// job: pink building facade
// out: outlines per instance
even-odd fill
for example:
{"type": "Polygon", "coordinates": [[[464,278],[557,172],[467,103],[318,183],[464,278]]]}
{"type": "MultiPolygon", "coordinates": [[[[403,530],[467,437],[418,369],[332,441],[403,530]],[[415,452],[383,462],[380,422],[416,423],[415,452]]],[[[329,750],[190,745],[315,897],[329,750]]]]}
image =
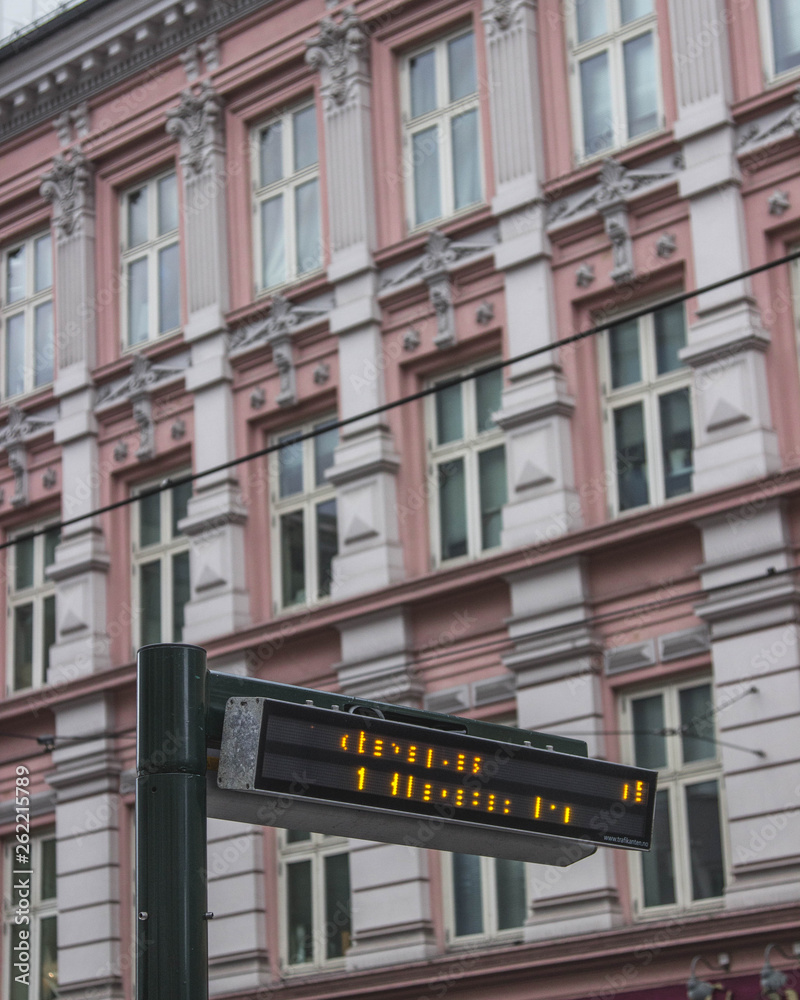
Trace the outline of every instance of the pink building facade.
{"type": "Polygon", "coordinates": [[[585,738],[591,755],[660,769],[655,849],[645,857],[606,849],[563,870],[210,820],[208,838],[210,990],[214,996],[312,998],[354,996],[678,1000],[691,975],[712,985],[689,996],[796,997],[800,978],[800,665],[797,566],[800,531],[799,263],[774,263],[800,247],[800,11],[792,0],[496,0],[330,3],[313,0],[85,0],[2,40],[0,52],[0,495],[5,636],[0,648],[0,835],[3,839],[2,1000],[114,999],[134,996],[133,812],[136,648],[148,642],[189,641],[207,648],[212,669],[585,738]],[[22,896],[14,881],[19,787],[31,824],[30,942],[15,919],[22,896]],[[30,983],[20,983],[14,957],[30,944],[30,983]],[[192,483],[148,493],[148,486],[209,470],[192,483]],[[557,348],[555,342],[597,326],[596,333],[557,348]]]}

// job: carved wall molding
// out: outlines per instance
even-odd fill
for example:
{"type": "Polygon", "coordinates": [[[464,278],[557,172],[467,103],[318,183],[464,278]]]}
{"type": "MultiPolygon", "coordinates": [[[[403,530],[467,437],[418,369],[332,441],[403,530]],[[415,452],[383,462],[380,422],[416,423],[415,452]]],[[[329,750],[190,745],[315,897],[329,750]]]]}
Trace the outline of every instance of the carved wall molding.
{"type": "Polygon", "coordinates": [[[188,88],[182,92],[180,104],[175,108],[167,110],[166,132],[179,140],[181,149],[180,157],[186,177],[202,173],[212,152],[223,142],[223,127],[222,102],[211,81],[205,80],[194,89],[188,88]]]}
{"type": "Polygon", "coordinates": [[[14,475],[15,491],[10,501],[13,507],[25,506],[29,503],[27,447],[30,440],[51,430],[55,424],[53,420],[30,416],[13,404],[9,409],[8,423],[0,432],[0,450],[5,450],[8,456],[8,463],[14,475]]]}
{"type": "Polygon", "coordinates": [[[800,85],[793,92],[791,105],[775,119],[759,122],[752,122],[742,128],[737,141],[737,148],[740,152],[748,148],[755,147],[795,136],[800,136],[800,85]]]}
{"type": "Polygon", "coordinates": [[[219,38],[217,34],[213,34],[197,43],[193,44],[180,55],[180,59],[186,73],[188,81],[192,83],[205,73],[210,73],[219,68],[220,60],[219,38]]]}
{"type": "Polygon", "coordinates": [[[288,335],[327,316],[332,305],[324,307],[306,307],[292,303],[278,292],[273,297],[272,302],[266,317],[247,325],[238,328],[229,335],[229,350],[234,353],[260,345],[267,345],[280,336],[288,335]]]}
{"type": "Polygon", "coordinates": [[[629,170],[613,158],[604,159],[597,182],[588,192],[581,192],[572,197],[552,202],[548,208],[547,217],[548,224],[562,223],[585,212],[609,210],[626,203],[630,197],[644,189],[675,178],[677,173],[683,168],[681,160],[674,160],[668,169],[629,170]]]}
{"type": "Polygon", "coordinates": [[[94,211],[93,168],[81,149],[77,147],[68,152],[56,154],[51,170],[42,176],[40,195],[53,204],[53,218],[59,238],[68,238],[79,225],[81,213],[94,211]]]}
{"type": "Polygon", "coordinates": [[[585,288],[592,284],[596,277],[593,265],[584,262],[575,272],[575,282],[578,287],[585,288]]]}
{"type": "Polygon", "coordinates": [[[55,119],[54,124],[61,146],[66,147],[79,142],[90,134],[90,113],[88,103],[84,101],[76,107],[65,111],[55,119]]]}
{"type": "Polygon", "coordinates": [[[492,250],[494,245],[453,241],[439,230],[435,229],[430,232],[423,254],[403,270],[396,276],[386,276],[381,283],[381,291],[403,285],[414,280],[425,281],[447,272],[456,265],[468,258],[492,250]]]}
{"type": "MultiPolygon", "coordinates": [[[[184,374],[184,370],[155,364],[142,354],[136,354],[133,358],[130,375],[117,385],[102,387],[98,394],[96,409],[103,409],[110,405],[123,401],[131,401],[132,411],[139,433],[139,444],[135,456],[140,460],[147,460],[155,455],[155,423],[153,418],[152,393],[159,384],[184,374]]],[[[120,457],[115,453],[116,461],[122,461],[127,455],[127,445],[123,455],[120,448],[120,457]]]]}
{"type": "Polygon", "coordinates": [[[779,216],[785,213],[791,206],[790,194],[784,190],[778,189],[769,196],[768,201],[768,210],[770,215],[779,216]]]}
{"type": "Polygon", "coordinates": [[[341,21],[337,22],[330,15],[321,19],[319,33],[316,37],[307,41],[306,61],[321,74],[323,99],[328,112],[346,104],[354,90],[354,86],[361,76],[367,72],[368,32],[366,25],[358,16],[353,5],[343,8],[341,21]]]}
{"type": "Polygon", "coordinates": [[[536,5],[535,0],[489,0],[482,14],[487,34],[490,40],[495,36],[507,32],[518,25],[523,20],[519,15],[526,5],[535,9],[536,5]]]}

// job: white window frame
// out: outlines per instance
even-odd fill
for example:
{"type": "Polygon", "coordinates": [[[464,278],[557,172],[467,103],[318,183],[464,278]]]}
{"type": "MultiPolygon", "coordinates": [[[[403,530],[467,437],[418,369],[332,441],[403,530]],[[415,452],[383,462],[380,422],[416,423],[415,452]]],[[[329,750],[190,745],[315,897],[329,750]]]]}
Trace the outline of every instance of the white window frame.
{"type": "MultiPolygon", "coordinates": [[[[282,449],[275,450],[270,457],[270,488],[273,566],[273,604],[275,613],[316,605],[330,600],[330,595],[319,595],[320,584],[317,554],[317,508],[319,504],[337,499],[336,488],[327,481],[317,486],[315,482],[315,438],[311,437],[298,443],[302,453],[302,468],[303,490],[283,498],[280,497],[280,466],[282,449]],[[303,510],[305,600],[292,603],[284,603],[281,534],[281,517],[298,510],[303,510]]],[[[337,420],[333,413],[301,425],[281,430],[272,436],[270,443],[274,446],[289,435],[302,435],[337,420]]],[[[338,507],[337,503],[337,537],[338,533],[338,507]]]]}
{"type": "MultiPolygon", "coordinates": [[[[33,585],[17,590],[16,585],[18,546],[13,544],[7,551],[7,620],[6,665],[6,690],[8,694],[39,688],[47,684],[46,667],[47,652],[45,648],[45,602],[50,598],[55,599],[55,583],[47,577],[46,552],[46,534],[39,534],[30,540],[33,545],[33,585]],[[16,608],[26,605],[33,605],[32,683],[29,687],[17,689],[14,685],[15,632],[14,623],[16,608]]],[[[44,522],[31,525],[15,533],[12,537],[18,540],[33,531],[47,530],[55,526],[51,523],[44,522]]],[[[54,626],[54,643],[57,637],[54,626]]]]}
{"type": "Polygon", "coordinates": [[[486,190],[479,91],[455,101],[449,102],[448,44],[458,38],[472,33],[477,76],[477,39],[473,25],[471,25],[449,33],[403,54],[400,67],[403,171],[405,179],[407,224],[409,231],[429,229],[439,221],[471,212],[484,201],[486,190]],[[460,209],[455,208],[455,188],[453,172],[453,157],[450,123],[452,119],[473,109],[477,111],[478,162],[480,182],[480,199],[460,209]],[[415,215],[415,185],[413,155],[413,135],[435,126],[438,132],[439,160],[439,189],[442,213],[436,218],[417,223],[415,215]],[[435,51],[437,108],[411,119],[410,63],[412,59],[429,50],[435,51]]]}
{"type": "MultiPolygon", "coordinates": [[[[173,560],[176,555],[190,553],[191,545],[189,536],[179,533],[172,536],[172,508],[175,489],[167,489],[155,495],[159,503],[160,527],[160,542],[144,546],[141,542],[141,502],[131,503],[131,533],[132,549],[131,572],[132,576],[133,640],[134,649],[152,640],[142,636],[141,577],[141,567],[158,561],[160,568],[160,603],[161,633],[160,642],[172,642],[174,625],[173,616],[173,560]],[[165,536],[165,526],[169,535],[165,536]]],[[[134,490],[134,495],[140,495],[164,480],[162,476],[158,479],[140,484],[134,490]]],[[[170,478],[177,479],[189,473],[189,469],[183,469],[171,474],[170,478]]]]}
{"type": "Polygon", "coordinates": [[[567,38],[571,105],[573,112],[573,134],[576,162],[584,162],[603,157],[630,144],[638,143],[652,137],[664,128],[663,95],[661,81],[656,5],[654,0],[652,13],[621,25],[620,0],[606,0],[609,31],[585,42],[578,43],[577,7],[575,3],[568,4],[569,14],[567,38]],[[657,125],[650,130],[629,138],[623,51],[623,44],[648,33],[652,33],[656,87],[656,107],[657,125]],[[612,125],[613,139],[611,145],[596,151],[587,151],[584,146],[583,119],[580,73],[580,62],[604,51],[609,52],[609,73],[613,121],[612,125]]]}
{"type": "MultiPolygon", "coordinates": [[[[625,760],[635,763],[632,702],[637,699],[659,694],[663,696],[665,729],[673,735],[666,735],[667,767],[658,770],[658,792],[668,791],[670,804],[670,830],[676,903],[645,907],[641,857],[638,852],[631,852],[629,857],[633,910],[638,919],[657,919],[677,913],[714,911],[723,908],[730,864],[730,850],[726,820],[727,812],[721,760],[716,742],[714,756],[686,764],[681,761],[679,694],[681,690],[698,687],[706,683],[710,685],[712,700],[714,696],[713,678],[703,675],[628,692],[620,700],[620,726],[625,760]],[[721,852],[724,886],[722,895],[696,900],[692,899],[692,886],[687,815],[684,790],[687,786],[711,780],[716,780],[719,794],[721,852]]],[[[709,722],[715,740],[717,727],[714,715],[710,715],[709,722]]]]}
{"type": "Polygon", "coordinates": [[[255,267],[254,285],[255,295],[272,294],[277,290],[320,273],[324,270],[324,257],[322,241],[323,207],[320,176],[319,131],[316,116],[318,158],[314,164],[294,170],[294,158],[295,154],[293,120],[295,115],[310,108],[316,108],[316,101],[311,98],[262,121],[251,132],[251,168],[253,199],[253,243],[255,267]],[[302,271],[297,266],[297,230],[294,210],[296,189],[312,180],[317,180],[320,211],[320,230],[319,234],[320,258],[318,266],[302,271]],[[283,197],[285,279],[270,285],[263,283],[264,269],[264,243],[261,220],[261,205],[279,195],[283,197]],[[261,180],[260,137],[265,130],[280,121],[281,125],[283,173],[282,179],[262,185],[261,180]]]}
{"type": "Polygon", "coordinates": [[[771,84],[779,84],[800,74],[800,64],[782,72],[777,72],[775,66],[775,56],[773,40],[771,0],[758,0],[759,27],[761,35],[763,60],[764,60],[764,79],[771,84]]]}
{"type": "Polygon", "coordinates": [[[0,348],[0,392],[4,400],[18,398],[52,384],[55,372],[55,325],[53,285],[54,261],[52,236],[50,230],[44,230],[4,247],[0,255],[0,333],[2,340],[0,348]],[[21,314],[24,318],[24,348],[23,387],[21,391],[8,394],[7,326],[9,319],[21,314]],[[51,333],[49,346],[50,377],[36,382],[36,361],[35,322],[37,308],[51,303],[51,333]],[[25,260],[25,288],[23,297],[12,303],[8,301],[8,260],[11,254],[23,248],[25,260]],[[36,245],[43,239],[50,241],[50,284],[36,292],[36,245]]]}
{"type": "MultiPolygon", "coordinates": [[[[469,378],[460,384],[464,435],[461,439],[441,445],[436,444],[436,394],[432,393],[425,399],[428,464],[428,476],[431,488],[428,492],[433,566],[452,565],[497,552],[500,546],[482,549],[480,498],[479,455],[500,445],[504,446],[506,463],[508,458],[505,434],[497,424],[478,433],[477,422],[476,378],[469,378]],[[440,520],[439,481],[437,470],[441,463],[463,459],[466,497],[467,532],[467,554],[443,559],[440,520]]],[[[499,360],[495,357],[430,379],[428,384],[432,386],[469,373],[499,360]]]]}
{"type": "MultiPolygon", "coordinates": [[[[481,886],[481,911],[482,931],[474,934],[456,934],[457,925],[455,907],[456,896],[454,883],[453,864],[454,855],[444,852],[441,856],[445,911],[445,931],[447,944],[452,947],[469,946],[485,942],[510,942],[522,939],[524,920],[520,925],[498,930],[499,906],[496,887],[496,863],[498,859],[486,857],[478,857],[481,886]]],[[[524,880],[525,907],[526,915],[530,912],[531,902],[529,866],[522,862],[522,876],[524,880]]]]}
{"type": "MultiPolygon", "coordinates": [[[[15,863],[15,853],[20,848],[16,838],[5,839],[3,854],[3,933],[2,937],[3,961],[0,965],[3,970],[2,989],[0,995],[6,1000],[10,994],[10,977],[14,976],[13,960],[10,955],[12,925],[29,932],[30,958],[30,980],[28,1000],[41,1000],[42,994],[38,973],[41,956],[42,935],[40,929],[43,920],[58,916],[57,896],[41,898],[42,846],[45,841],[55,841],[55,831],[53,827],[31,832],[29,844],[30,851],[28,864],[15,863]],[[12,885],[15,877],[11,872],[28,870],[30,874],[31,905],[29,911],[30,923],[15,925],[15,910],[12,905],[12,885]]],[[[55,974],[55,996],[57,996],[57,968],[55,974]]],[[[18,874],[17,878],[27,877],[18,874]]]]}
{"type": "Polygon", "coordinates": [[[182,329],[182,268],[180,264],[180,248],[181,236],[179,175],[173,166],[141,182],[126,188],[119,196],[120,216],[120,294],[122,342],[123,351],[139,350],[150,342],[176,334],[182,329]],[[159,252],[174,245],[178,246],[179,261],[178,324],[164,331],[159,331],[159,252]],[[132,343],[129,319],[129,297],[128,268],[130,264],[143,258],[147,260],[147,280],[148,306],[147,337],[132,343]],[[128,224],[129,220],[128,205],[130,196],[143,189],[147,191],[147,241],[128,248],[129,234],[128,224]],[[158,184],[170,176],[175,177],[177,227],[163,234],[158,234],[158,184]]]}
{"type": "MultiPolygon", "coordinates": [[[[660,308],[655,304],[650,312],[638,320],[638,336],[642,378],[640,382],[612,389],[610,346],[610,330],[604,330],[598,341],[600,352],[601,400],[606,467],[609,471],[609,503],[611,516],[622,516],[680,500],[692,494],[695,488],[667,499],[662,454],[659,397],[688,387],[692,420],[693,450],[696,444],[694,432],[696,410],[693,391],[694,380],[692,370],[687,365],[657,376],[654,314],[660,308]],[[645,427],[645,443],[648,459],[648,503],[620,510],[619,488],[616,470],[616,455],[613,412],[638,402],[642,402],[645,427]]],[[[624,314],[619,316],[614,325],[625,323],[627,318],[624,314]]]]}
{"type": "MultiPolygon", "coordinates": [[[[344,854],[348,856],[348,866],[350,850],[348,838],[311,833],[306,840],[289,843],[286,830],[278,830],[278,869],[280,928],[280,957],[283,971],[292,974],[302,974],[321,969],[329,970],[345,969],[346,955],[335,958],[326,958],[327,930],[324,863],[326,857],[344,854]],[[288,870],[292,862],[310,861],[311,867],[312,917],[312,939],[313,953],[309,961],[290,963],[288,905],[288,870]]],[[[352,889],[349,897],[352,903],[352,889]]]]}

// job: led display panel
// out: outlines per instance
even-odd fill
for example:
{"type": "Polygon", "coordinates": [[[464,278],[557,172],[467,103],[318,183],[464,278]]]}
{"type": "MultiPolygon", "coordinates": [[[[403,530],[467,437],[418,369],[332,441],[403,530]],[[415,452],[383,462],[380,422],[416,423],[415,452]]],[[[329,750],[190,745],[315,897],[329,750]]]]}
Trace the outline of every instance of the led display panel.
{"type": "Polygon", "coordinates": [[[650,848],[657,773],[649,770],[421,726],[265,698],[253,779],[253,789],[422,817],[439,817],[491,829],[522,831],[644,851],[650,848]]]}

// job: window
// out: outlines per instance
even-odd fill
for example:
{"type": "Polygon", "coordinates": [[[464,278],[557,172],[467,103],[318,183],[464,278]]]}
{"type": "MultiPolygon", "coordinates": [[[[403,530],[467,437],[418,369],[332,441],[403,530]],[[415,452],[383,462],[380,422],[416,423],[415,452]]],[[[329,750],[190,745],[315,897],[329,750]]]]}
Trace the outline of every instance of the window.
{"type": "Polygon", "coordinates": [[[613,504],[619,512],[663,501],[692,491],[693,451],[691,373],[681,362],[679,352],[686,343],[685,315],[682,304],[659,309],[644,318],[620,322],[609,330],[603,339],[605,419],[608,451],[614,458],[613,504]]]}
{"type": "Polygon", "coordinates": [[[257,159],[254,165],[255,187],[255,209],[257,216],[256,258],[258,271],[257,284],[260,290],[274,288],[317,270],[322,266],[321,230],[316,105],[310,104],[283,114],[257,130],[254,146],[257,159]]]}
{"type": "Polygon", "coordinates": [[[502,431],[494,424],[493,415],[500,408],[502,373],[498,370],[472,378],[460,384],[448,385],[446,379],[438,384],[443,387],[428,399],[429,447],[432,465],[430,472],[434,483],[431,514],[436,558],[439,562],[476,554],[500,546],[503,507],[507,499],[505,449],[502,431]]]}
{"type": "Polygon", "coordinates": [[[450,940],[500,937],[523,926],[528,912],[528,895],[526,883],[526,865],[522,862],[459,854],[445,855],[448,936],[450,940]]]}
{"type": "Polygon", "coordinates": [[[775,77],[797,70],[800,66],[800,11],[795,0],[761,0],[762,30],[768,77],[775,77]]]}
{"type": "Polygon", "coordinates": [[[662,913],[666,907],[688,908],[723,896],[725,880],[720,801],[721,767],[717,752],[711,682],[694,681],[629,697],[622,705],[622,730],[630,733],[628,755],[635,765],[659,770],[652,850],[633,859],[635,902],[640,912],[662,913]]]}
{"type": "Polygon", "coordinates": [[[336,499],[333,486],[326,480],[325,473],[333,464],[334,450],[338,442],[338,430],[327,420],[305,426],[277,437],[277,442],[285,446],[273,455],[272,474],[272,502],[276,557],[276,586],[281,608],[314,603],[331,595],[332,561],[338,550],[336,499]],[[298,436],[313,430],[321,432],[314,437],[303,441],[297,441],[298,436]]]}
{"type": "Polygon", "coordinates": [[[166,642],[182,642],[185,604],[190,600],[190,572],[189,539],[178,530],[178,522],[187,515],[187,504],[192,492],[191,483],[183,483],[163,492],[147,494],[143,487],[141,499],[132,506],[133,528],[133,561],[136,632],[138,636],[137,645],[166,642]]]}
{"type": "Polygon", "coordinates": [[[280,831],[280,872],[283,963],[287,967],[300,972],[343,960],[351,938],[351,910],[349,860],[346,839],[295,831],[280,831]]]}
{"type": "Polygon", "coordinates": [[[2,326],[2,390],[5,398],[17,396],[52,382],[54,374],[53,260],[51,235],[44,232],[5,250],[2,254],[2,282],[0,299],[2,326]]]}
{"type": "Polygon", "coordinates": [[[607,150],[624,145],[631,140],[659,128],[660,122],[656,27],[653,0],[576,0],[571,20],[570,57],[578,152],[579,157],[590,157],[607,150]]]}
{"type": "Polygon", "coordinates": [[[5,847],[4,915],[5,979],[5,995],[8,1000],[56,1000],[58,984],[57,953],[56,846],[55,833],[51,830],[31,836],[29,845],[21,845],[15,841],[7,841],[5,847]],[[29,879],[29,885],[24,887],[30,894],[30,923],[18,925],[15,919],[17,909],[22,899],[21,888],[24,879],[29,879]],[[26,951],[30,968],[28,985],[17,980],[22,971],[14,966],[16,962],[21,962],[26,951]],[[30,854],[21,849],[30,847],[30,854]],[[22,870],[26,874],[13,874],[22,870]]]}
{"type": "Polygon", "coordinates": [[[55,586],[46,576],[46,569],[55,562],[55,550],[60,540],[59,528],[52,528],[42,535],[25,538],[23,533],[9,550],[8,601],[7,688],[9,692],[39,687],[46,683],[50,656],[50,647],[56,642],[55,586]]]}
{"type": "Polygon", "coordinates": [[[440,40],[406,57],[402,65],[403,117],[403,153],[408,181],[408,214],[411,228],[426,225],[434,220],[449,216],[482,201],[479,116],[474,33],[470,30],[440,40]]]}
{"type": "Polygon", "coordinates": [[[134,346],[178,329],[180,325],[180,263],[178,233],[178,195],[176,174],[172,172],[151,180],[124,194],[122,198],[122,269],[124,294],[123,321],[127,346],[134,346]]]}

